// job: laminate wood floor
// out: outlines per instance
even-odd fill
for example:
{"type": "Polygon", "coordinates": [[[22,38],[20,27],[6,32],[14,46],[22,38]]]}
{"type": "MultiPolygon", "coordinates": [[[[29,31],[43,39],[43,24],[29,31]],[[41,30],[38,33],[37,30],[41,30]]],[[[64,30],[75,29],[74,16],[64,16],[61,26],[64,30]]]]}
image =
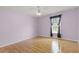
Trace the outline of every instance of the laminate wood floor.
{"type": "MultiPolygon", "coordinates": [[[[10,46],[2,47],[2,48],[0,48],[0,53],[50,53],[55,51],[52,50],[56,48],[56,46],[53,47],[52,43],[55,41],[52,38],[47,38],[47,37],[37,37],[32,39],[24,40],[24,41],[12,45],[9,45],[10,46]]],[[[58,39],[58,46],[60,51],[61,50],[61,52],[65,52],[65,53],[67,52],[67,53],[78,53],[79,52],[79,44],[77,42],[74,42],[74,41],[67,41],[68,40],[58,39]]],[[[56,40],[55,40],[56,41],[56,40]]]]}

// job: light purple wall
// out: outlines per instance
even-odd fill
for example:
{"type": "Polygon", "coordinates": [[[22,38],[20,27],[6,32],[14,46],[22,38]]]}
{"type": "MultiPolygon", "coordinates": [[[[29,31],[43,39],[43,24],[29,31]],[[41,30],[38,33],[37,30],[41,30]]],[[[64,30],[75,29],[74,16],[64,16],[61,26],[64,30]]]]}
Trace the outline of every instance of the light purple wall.
{"type": "Polygon", "coordinates": [[[14,11],[8,10],[2,10],[4,11],[0,10],[0,47],[3,46],[11,44],[16,42],[21,41],[25,39],[28,39],[36,36],[37,35],[36,32],[36,19],[35,19],[32,17],[24,14],[18,13],[14,11]]]}
{"type": "Polygon", "coordinates": [[[66,11],[62,13],[62,17],[61,21],[62,19],[61,24],[61,33],[64,39],[65,38],[71,40],[77,41],[78,40],[77,35],[77,28],[78,30],[77,25],[77,19],[78,21],[77,16],[77,9],[73,9],[73,10],[66,11]]]}
{"type": "Polygon", "coordinates": [[[66,39],[71,40],[77,41],[78,40],[77,35],[77,28],[78,30],[77,23],[77,19],[78,21],[77,16],[77,8],[75,9],[67,10],[56,13],[50,15],[44,16],[40,18],[39,19],[39,24],[38,28],[39,26],[39,31],[38,31],[40,36],[48,36],[49,38],[50,34],[50,16],[54,16],[57,15],[62,14],[61,23],[62,24],[61,27],[61,31],[62,37],[66,39]]]}
{"type": "Polygon", "coordinates": [[[78,30],[77,35],[78,33],[77,37],[78,35],[78,41],[79,43],[79,8],[77,14],[78,15],[78,19],[77,23],[78,27],[77,32],[78,30]]]}
{"type": "Polygon", "coordinates": [[[41,17],[43,18],[38,18],[38,36],[44,36],[49,37],[50,35],[50,21],[49,17],[41,17]]]}

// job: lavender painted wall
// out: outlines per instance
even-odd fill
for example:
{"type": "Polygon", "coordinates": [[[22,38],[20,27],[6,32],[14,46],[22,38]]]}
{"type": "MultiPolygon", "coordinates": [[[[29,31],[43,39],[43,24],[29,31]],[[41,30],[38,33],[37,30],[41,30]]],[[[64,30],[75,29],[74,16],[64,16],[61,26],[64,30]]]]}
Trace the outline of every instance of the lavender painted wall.
{"type": "Polygon", "coordinates": [[[78,27],[77,31],[78,31],[77,33],[78,35],[77,34],[78,38],[78,43],[79,41],[79,9],[78,10],[78,19],[77,23],[78,27]]]}
{"type": "Polygon", "coordinates": [[[21,41],[25,39],[28,39],[36,36],[36,19],[35,19],[32,17],[24,14],[18,13],[14,11],[8,10],[0,10],[0,47],[3,46],[11,44],[16,42],[21,41]]]}
{"type": "Polygon", "coordinates": [[[40,36],[45,36],[49,37],[50,35],[50,16],[54,16],[57,15],[62,14],[61,23],[61,33],[63,38],[70,40],[77,41],[78,40],[77,35],[77,27],[78,29],[77,24],[77,19],[78,21],[77,14],[77,8],[69,10],[67,10],[56,13],[50,15],[44,16],[40,18],[39,19],[39,27],[38,25],[39,29],[38,31],[40,36]]]}
{"type": "Polygon", "coordinates": [[[41,17],[43,18],[38,18],[38,36],[43,36],[50,37],[50,21],[49,17],[41,17]]]}
{"type": "Polygon", "coordinates": [[[62,19],[61,24],[61,31],[62,37],[68,39],[68,40],[72,40],[77,41],[78,40],[77,35],[77,19],[78,21],[77,14],[77,9],[73,9],[73,10],[66,11],[62,13],[62,17],[61,21],[62,19]]]}

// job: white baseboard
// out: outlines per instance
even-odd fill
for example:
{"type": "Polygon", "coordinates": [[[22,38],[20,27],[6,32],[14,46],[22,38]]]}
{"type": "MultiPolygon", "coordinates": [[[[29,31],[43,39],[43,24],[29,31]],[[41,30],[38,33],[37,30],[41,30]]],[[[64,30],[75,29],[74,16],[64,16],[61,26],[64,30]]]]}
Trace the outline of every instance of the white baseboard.
{"type": "MultiPolygon", "coordinates": [[[[0,47],[4,47],[7,46],[20,42],[25,40],[30,39],[37,37],[38,36],[33,36],[31,37],[30,37],[18,40],[15,42],[16,41],[9,43],[7,43],[3,45],[0,45],[0,47]]],[[[75,41],[79,43],[79,41],[73,40],[69,40],[71,41],[75,41]]],[[[51,37],[49,36],[44,36],[40,35],[43,37],[51,37]]],[[[61,39],[68,40],[70,39],[64,38],[61,39]]]]}
{"type": "MultiPolygon", "coordinates": [[[[78,40],[74,40],[67,38],[62,37],[63,41],[64,40],[74,41],[79,43],[79,41],[78,40]]],[[[41,35],[40,36],[45,37],[49,37],[51,36],[47,36],[41,35]]],[[[55,38],[54,37],[54,39],[55,39],[55,38]]]]}
{"type": "Polygon", "coordinates": [[[36,37],[37,36],[34,36],[30,37],[18,40],[15,42],[16,41],[9,43],[7,43],[3,45],[0,45],[0,48],[4,47],[15,44],[25,40],[31,39],[36,37]]]}
{"type": "Polygon", "coordinates": [[[75,40],[67,38],[63,38],[61,39],[66,40],[78,42],[78,40],[75,40]]]}

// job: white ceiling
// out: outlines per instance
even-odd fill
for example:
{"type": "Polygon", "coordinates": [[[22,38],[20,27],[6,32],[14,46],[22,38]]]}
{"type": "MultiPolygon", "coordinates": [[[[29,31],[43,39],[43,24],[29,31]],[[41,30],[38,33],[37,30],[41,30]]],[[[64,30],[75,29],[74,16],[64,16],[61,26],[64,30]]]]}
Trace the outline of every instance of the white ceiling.
{"type": "MultiPolygon", "coordinates": [[[[26,14],[33,16],[38,16],[36,15],[37,9],[37,7],[35,6],[0,6],[0,9],[3,9],[8,10],[6,9],[10,10],[14,10],[14,11],[26,14]]],[[[69,9],[78,7],[76,6],[40,6],[40,10],[43,16],[44,15],[45,15],[57,12],[69,9]]]]}

